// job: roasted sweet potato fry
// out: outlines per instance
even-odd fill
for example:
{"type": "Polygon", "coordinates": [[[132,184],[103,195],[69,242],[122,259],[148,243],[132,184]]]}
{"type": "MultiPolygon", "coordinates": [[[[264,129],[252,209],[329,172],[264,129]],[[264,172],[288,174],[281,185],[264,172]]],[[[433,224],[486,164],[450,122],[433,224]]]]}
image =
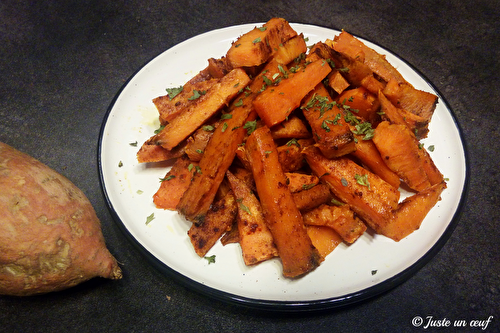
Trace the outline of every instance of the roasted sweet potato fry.
{"type": "MultiPolygon", "coordinates": [[[[437,96],[431,93],[416,89],[410,84],[406,82],[399,82],[395,80],[391,80],[387,84],[383,91],[384,95],[395,105],[399,108],[418,116],[426,120],[426,124],[430,122],[431,119],[437,104],[437,96]]],[[[422,134],[420,137],[424,137],[422,134]]]]}
{"type": "Polygon", "coordinates": [[[332,228],[340,235],[342,239],[348,243],[354,243],[367,229],[366,225],[358,218],[354,214],[348,205],[338,206],[332,206],[324,204],[303,214],[305,224],[307,225],[326,226],[332,228]]]}
{"type": "Polygon", "coordinates": [[[318,250],[323,261],[329,253],[330,254],[341,242],[342,244],[342,239],[332,228],[321,226],[308,225],[306,227],[307,233],[311,239],[312,243],[318,250]]]}
{"type": "Polygon", "coordinates": [[[279,45],[278,46],[273,56],[274,58],[279,64],[286,65],[298,58],[301,54],[305,54],[307,51],[307,46],[303,34],[301,34],[291,38],[285,42],[279,45]]]}
{"type": "Polygon", "coordinates": [[[431,172],[434,168],[429,156],[419,150],[426,149],[421,147],[415,137],[405,125],[390,124],[389,122],[383,121],[376,127],[373,141],[380,153],[387,166],[394,172],[412,189],[416,191],[421,191],[431,186],[429,178],[423,165],[428,165],[431,172]]]}
{"type": "Polygon", "coordinates": [[[175,159],[182,156],[185,152],[185,148],[187,144],[187,141],[182,142],[177,146],[170,150],[168,150],[159,145],[155,143],[156,140],[155,135],[146,141],[145,141],[137,153],[137,159],[139,163],[160,162],[175,159]]]}
{"type": "Polygon", "coordinates": [[[369,92],[366,88],[362,87],[355,88],[346,90],[336,98],[337,103],[342,105],[345,109],[346,105],[350,110],[355,110],[356,116],[360,117],[363,119],[372,123],[376,120],[377,116],[377,112],[380,108],[380,104],[376,96],[369,92]]]}
{"type": "Polygon", "coordinates": [[[397,107],[384,95],[382,91],[379,91],[378,96],[381,105],[382,119],[387,120],[394,124],[404,125],[408,127],[410,131],[414,133],[418,140],[426,137],[428,133],[428,120],[415,114],[409,112],[403,109],[397,107]]]}
{"type": "Polygon", "coordinates": [[[276,77],[273,81],[263,92],[258,95],[254,101],[254,107],[259,116],[269,128],[285,120],[295,108],[299,107],[302,99],[331,72],[331,68],[325,60],[318,60],[296,70],[294,73],[283,70],[282,77],[276,77]]]}
{"type": "Polygon", "coordinates": [[[386,226],[378,230],[378,232],[398,242],[419,228],[425,217],[440,199],[441,192],[446,188],[446,184],[444,181],[428,188],[405,199],[394,212],[386,226]]]}
{"type": "Polygon", "coordinates": [[[177,207],[178,212],[189,220],[198,224],[203,222],[204,216],[209,209],[215,196],[216,192],[235,156],[237,147],[243,140],[247,132],[244,126],[246,122],[255,120],[255,115],[251,104],[243,103],[229,113],[222,122],[216,129],[205,150],[202,158],[199,163],[199,172],[195,173],[194,179],[182,197],[177,207]]]}
{"type": "Polygon", "coordinates": [[[307,127],[304,123],[299,117],[295,116],[291,116],[286,120],[277,125],[276,125],[271,128],[271,132],[274,140],[283,139],[299,139],[310,138],[311,134],[307,127]]]}
{"type": "Polygon", "coordinates": [[[157,192],[153,196],[153,201],[156,207],[162,209],[175,210],[180,199],[189,186],[194,172],[196,172],[197,163],[191,162],[185,154],[183,157],[177,159],[174,163],[172,167],[161,181],[161,185],[157,192]]]}
{"type": "Polygon", "coordinates": [[[284,145],[277,147],[278,157],[282,167],[285,172],[293,172],[299,170],[305,166],[305,162],[304,158],[301,153],[301,149],[305,147],[314,143],[314,139],[308,139],[296,140],[292,139],[284,145]]]}
{"type": "Polygon", "coordinates": [[[182,87],[182,91],[172,98],[172,95],[167,95],[156,97],[153,101],[159,113],[159,120],[163,126],[180,114],[184,109],[197,102],[192,98],[194,90],[204,92],[211,88],[219,80],[213,79],[209,79],[192,83],[188,82],[182,87]]]}
{"type": "Polygon", "coordinates": [[[221,236],[230,229],[237,215],[237,203],[233,193],[229,192],[226,196],[214,204],[207,213],[203,224],[199,225],[193,223],[188,232],[188,236],[189,236],[196,253],[201,257],[205,256],[221,236]]]}
{"type": "Polygon", "coordinates": [[[311,188],[306,189],[301,191],[292,193],[294,201],[297,207],[301,212],[305,212],[328,202],[331,200],[332,196],[329,189],[326,185],[320,183],[311,188]]]}
{"type": "Polygon", "coordinates": [[[343,31],[334,38],[333,49],[354,59],[358,59],[365,64],[375,73],[387,82],[392,79],[394,79],[398,82],[406,82],[402,75],[386,60],[385,56],[380,54],[367,46],[358,39],[345,31],[343,31]]]}
{"type": "Polygon", "coordinates": [[[297,192],[308,189],[313,187],[319,183],[319,179],[317,176],[308,174],[300,173],[285,172],[285,176],[287,181],[287,185],[292,193],[297,192]]]}
{"type": "Polygon", "coordinates": [[[288,277],[298,277],[317,267],[322,259],[317,249],[313,246],[304,226],[302,216],[294,201],[291,193],[286,184],[286,179],[278,159],[276,147],[271,135],[270,130],[266,127],[261,127],[253,132],[246,141],[246,152],[251,164],[256,185],[265,218],[273,236],[283,267],[283,276],[288,277]]]}
{"type": "Polygon", "coordinates": [[[281,18],[273,18],[261,27],[257,27],[238,38],[227,52],[226,57],[233,68],[258,66],[266,62],[273,54],[280,44],[297,35],[297,31],[293,30],[287,21],[281,18]]]}
{"type": "Polygon", "coordinates": [[[322,83],[316,86],[308,95],[304,100],[301,107],[303,113],[311,128],[316,145],[326,157],[331,158],[338,157],[353,152],[355,148],[354,136],[348,126],[343,115],[343,111],[337,107],[337,103],[332,100],[328,92],[322,83]]]}
{"type": "Polygon", "coordinates": [[[376,175],[358,165],[348,158],[344,157],[336,159],[328,159],[323,156],[318,148],[310,146],[304,149],[303,152],[309,165],[315,174],[330,187],[331,191],[341,200],[349,205],[353,211],[359,215],[366,223],[376,231],[386,225],[393,209],[397,208],[400,194],[399,191],[376,175]]]}
{"type": "Polygon", "coordinates": [[[244,88],[250,81],[248,75],[241,69],[235,69],[222,78],[207,91],[206,94],[200,96],[195,99],[195,103],[192,104],[165,126],[156,137],[156,143],[169,150],[173,148],[186,138],[224,106],[228,104],[238,93],[240,89],[244,88]]]}
{"type": "Polygon", "coordinates": [[[239,241],[242,251],[244,261],[246,265],[253,265],[271,258],[278,256],[278,252],[274,244],[272,235],[265,222],[260,202],[248,186],[228,171],[226,174],[236,199],[238,207],[238,212],[237,223],[239,234],[239,241]]]}

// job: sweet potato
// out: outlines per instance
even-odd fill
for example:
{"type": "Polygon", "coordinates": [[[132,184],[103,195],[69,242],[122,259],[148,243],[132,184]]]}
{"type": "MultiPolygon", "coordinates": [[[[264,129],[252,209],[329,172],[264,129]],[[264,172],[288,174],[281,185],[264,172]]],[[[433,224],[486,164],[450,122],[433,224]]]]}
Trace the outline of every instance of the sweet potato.
{"type": "Polygon", "coordinates": [[[237,223],[239,235],[239,239],[244,261],[246,265],[253,265],[271,258],[278,256],[278,252],[274,244],[272,235],[265,222],[262,210],[260,203],[254,194],[248,186],[228,171],[226,174],[236,199],[238,206],[238,212],[237,223]]]}
{"type": "Polygon", "coordinates": [[[156,144],[156,136],[154,136],[149,139],[143,143],[136,156],[139,163],[143,163],[160,162],[170,160],[177,158],[181,156],[185,153],[185,149],[187,141],[182,142],[174,148],[170,150],[168,150],[159,145],[156,144]]]}
{"type": "Polygon", "coordinates": [[[332,229],[328,227],[321,226],[307,225],[306,228],[308,236],[310,237],[313,244],[318,250],[322,259],[324,260],[328,254],[329,254],[342,242],[342,238],[332,229]]]}
{"type": "Polygon", "coordinates": [[[217,82],[216,78],[193,83],[188,82],[182,87],[182,91],[172,98],[169,94],[162,96],[156,97],[153,102],[159,113],[159,119],[161,124],[164,125],[168,123],[183,111],[183,110],[196,102],[195,100],[191,98],[194,90],[201,91],[206,91],[217,82]]]}
{"type": "Polygon", "coordinates": [[[267,126],[271,127],[285,120],[293,110],[299,106],[303,98],[330,73],[331,68],[326,61],[320,59],[302,67],[294,72],[288,72],[282,73],[282,77],[277,77],[263,92],[258,95],[254,101],[254,106],[257,113],[267,126]]]}
{"type": "Polygon", "coordinates": [[[287,21],[282,18],[272,18],[261,27],[257,27],[238,38],[231,46],[226,55],[226,57],[233,68],[244,67],[251,67],[260,65],[264,63],[268,60],[278,47],[282,43],[297,35],[297,32],[293,30],[287,21]]]}
{"type": "Polygon", "coordinates": [[[207,253],[225,232],[229,231],[237,215],[237,207],[235,198],[233,193],[229,192],[225,197],[214,203],[214,204],[207,213],[203,223],[200,225],[193,223],[191,227],[188,231],[188,235],[197,254],[202,258],[207,253]]]}
{"type": "Polygon", "coordinates": [[[22,296],[46,293],[65,289],[95,277],[118,279],[122,278],[122,272],[115,259],[106,247],[99,220],[91,204],[82,191],[63,176],[39,161],[1,142],[0,145],[0,294],[22,296]]]}
{"type": "Polygon", "coordinates": [[[399,82],[396,80],[392,80],[388,82],[383,91],[384,95],[395,105],[400,108],[420,117],[426,120],[426,124],[430,122],[438,101],[437,96],[431,93],[414,88],[412,85],[406,82],[399,82]]]}
{"type": "Polygon", "coordinates": [[[444,181],[428,188],[405,199],[394,212],[386,226],[378,230],[378,232],[398,242],[419,228],[425,217],[440,199],[441,192],[446,188],[446,184],[444,181]]]}
{"type": "Polygon", "coordinates": [[[402,75],[386,60],[385,56],[378,53],[350,34],[345,31],[343,31],[334,38],[334,43],[333,47],[336,51],[346,55],[353,59],[358,59],[370,68],[375,73],[387,82],[392,78],[398,82],[406,82],[402,75]]]}
{"type": "Polygon", "coordinates": [[[307,96],[302,103],[301,108],[303,113],[311,128],[316,145],[327,158],[335,158],[347,154],[355,150],[355,144],[353,135],[347,124],[343,115],[343,110],[339,109],[336,102],[331,99],[330,95],[323,84],[318,84],[307,96]]]}
{"type": "Polygon", "coordinates": [[[232,117],[223,121],[221,125],[217,127],[213,135],[206,148],[202,158],[199,163],[199,172],[196,173],[193,180],[188,188],[181,198],[177,207],[178,212],[189,220],[198,224],[202,223],[205,215],[210,207],[215,196],[216,192],[235,156],[237,147],[242,142],[247,130],[243,127],[247,121],[251,121],[255,119],[255,114],[252,110],[251,105],[243,104],[231,113],[232,117]]]}
{"type": "Polygon", "coordinates": [[[302,54],[307,52],[307,46],[305,42],[303,34],[301,34],[291,38],[278,46],[273,56],[276,61],[280,64],[286,65],[290,63],[297,58],[302,54]]]}
{"type": "Polygon", "coordinates": [[[284,172],[292,172],[297,171],[304,167],[305,161],[301,153],[301,149],[314,143],[314,139],[304,139],[294,140],[292,139],[285,144],[281,146],[277,147],[279,161],[282,167],[284,172]]]}
{"type": "Polygon", "coordinates": [[[320,183],[311,188],[306,189],[301,191],[292,193],[293,198],[296,205],[299,210],[303,212],[313,209],[321,205],[326,203],[331,200],[332,196],[329,189],[326,185],[320,183]]]}
{"type": "Polygon", "coordinates": [[[432,186],[424,168],[424,155],[418,151],[425,148],[420,147],[418,141],[405,125],[390,124],[389,122],[383,121],[376,127],[373,141],[380,152],[383,159],[389,168],[393,171],[412,189],[416,191],[420,191],[432,186]]]}
{"type": "Polygon", "coordinates": [[[407,126],[415,135],[417,139],[421,139],[426,137],[428,133],[428,120],[422,117],[397,107],[386,97],[382,91],[379,91],[378,96],[381,106],[382,119],[387,120],[394,124],[403,125],[407,126]]]}
{"type": "Polygon", "coordinates": [[[156,143],[168,150],[173,148],[186,138],[224,106],[228,104],[238,93],[242,89],[251,81],[248,76],[242,69],[234,69],[215,84],[204,94],[194,100],[195,102],[185,109],[176,117],[164,127],[156,137],[156,143]]]}
{"type": "Polygon", "coordinates": [[[311,146],[304,149],[303,152],[309,165],[315,174],[325,183],[329,186],[332,192],[341,200],[349,205],[353,211],[357,214],[371,227],[376,231],[380,228],[386,225],[389,218],[393,210],[397,208],[400,194],[399,191],[376,175],[358,165],[348,158],[344,157],[333,159],[326,159],[317,148],[311,146]]]}
{"type": "Polygon", "coordinates": [[[355,88],[346,90],[336,98],[337,103],[342,105],[344,107],[349,107],[349,109],[353,109],[357,116],[367,121],[372,122],[376,119],[377,115],[376,112],[380,109],[380,104],[376,96],[369,92],[366,88],[362,87],[355,88]]]}
{"type": "Polygon", "coordinates": [[[340,235],[342,239],[348,243],[352,243],[358,239],[367,229],[366,225],[358,218],[354,214],[348,205],[338,206],[331,206],[324,204],[303,214],[304,222],[307,225],[326,226],[332,228],[340,235]]]}
{"type": "Polygon", "coordinates": [[[299,117],[295,116],[291,116],[289,119],[284,121],[277,125],[270,128],[272,133],[273,139],[277,140],[278,139],[302,139],[311,137],[311,133],[309,131],[307,127],[304,123],[299,117]]]}
{"type": "Polygon", "coordinates": [[[278,159],[276,147],[271,135],[270,130],[266,127],[261,127],[253,132],[246,141],[246,153],[251,164],[258,194],[266,221],[271,232],[280,256],[283,267],[283,276],[288,277],[297,277],[310,271],[319,265],[322,259],[317,250],[312,244],[304,226],[302,216],[295,203],[286,183],[286,179],[278,159]]]}
{"type": "Polygon", "coordinates": [[[161,185],[157,191],[153,196],[153,201],[156,207],[158,208],[170,210],[175,210],[180,199],[189,186],[194,173],[198,164],[190,161],[188,157],[184,155],[183,157],[177,159],[174,163],[172,167],[161,181],[161,185]]]}

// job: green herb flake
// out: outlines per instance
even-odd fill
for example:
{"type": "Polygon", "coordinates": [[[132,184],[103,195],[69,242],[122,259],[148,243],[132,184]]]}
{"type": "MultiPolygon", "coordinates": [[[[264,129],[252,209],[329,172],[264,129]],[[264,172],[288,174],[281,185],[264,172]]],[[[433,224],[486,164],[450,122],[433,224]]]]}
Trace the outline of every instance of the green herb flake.
{"type": "Polygon", "coordinates": [[[170,88],[166,88],[166,90],[170,100],[171,100],[176,96],[183,91],[183,86],[179,86],[179,87],[170,88]]]}
{"type": "Polygon", "coordinates": [[[335,199],[331,199],[331,201],[330,201],[333,205],[338,206],[343,206],[344,204],[344,203],[340,201],[335,199]]]}
{"type": "Polygon", "coordinates": [[[428,148],[429,151],[432,152],[435,150],[435,146],[434,145],[430,145],[428,148]]]}
{"type": "Polygon", "coordinates": [[[198,174],[202,174],[202,171],[200,166],[195,166],[195,169],[198,174]]]}
{"type": "Polygon", "coordinates": [[[133,147],[137,147],[138,143],[137,141],[133,142],[128,144],[133,147]]]}
{"type": "Polygon", "coordinates": [[[286,147],[287,146],[295,145],[300,148],[300,144],[298,143],[297,139],[294,138],[290,140],[286,143],[286,147]]]}
{"type": "Polygon", "coordinates": [[[261,42],[261,37],[259,37],[255,39],[251,42],[254,44],[261,42]]]}
{"type": "Polygon", "coordinates": [[[266,31],[267,27],[266,27],[262,26],[264,27],[259,27],[258,30],[260,30],[262,32],[266,31]]]}
{"type": "Polygon", "coordinates": [[[341,184],[346,187],[348,186],[348,183],[346,179],[342,177],[341,180],[341,184]]]}
{"type": "Polygon", "coordinates": [[[221,120],[230,119],[232,118],[232,114],[228,113],[223,113],[221,116],[221,120]]]}
{"type": "Polygon", "coordinates": [[[211,132],[215,129],[214,126],[210,125],[204,125],[202,128],[204,131],[211,132]]]}
{"type": "Polygon", "coordinates": [[[140,195],[144,193],[142,190],[137,190],[136,193],[140,195]]]}
{"type": "Polygon", "coordinates": [[[170,175],[164,178],[159,178],[160,180],[160,182],[167,181],[168,181],[176,177],[175,175],[170,175]]]}
{"type": "Polygon", "coordinates": [[[257,125],[257,120],[253,120],[255,121],[247,121],[243,127],[243,128],[247,130],[247,134],[250,135],[256,129],[257,125]]]}
{"type": "Polygon", "coordinates": [[[356,182],[360,185],[368,187],[368,189],[372,189],[370,187],[370,184],[368,180],[368,176],[367,174],[363,175],[356,174],[355,176],[356,182]]]}
{"type": "Polygon", "coordinates": [[[123,162],[121,161],[119,161],[118,166],[119,167],[121,168],[123,166],[123,162]]]}
{"type": "Polygon", "coordinates": [[[194,167],[194,166],[192,163],[188,165],[188,171],[191,172],[194,167]]]}
{"type": "Polygon", "coordinates": [[[216,256],[214,255],[210,256],[205,256],[204,259],[206,259],[208,262],[208,264],[211,264],[216,262],[216,256]]]}
{"type": "Polygon", "coordinates": [[[145,224],[147,225],[152,221],[155,219],[154,213],[153,213],[147,217],[146,220],[145,224]]]}
{"type": "Polygon", "coordinates": [[[239,107],[243,105],[243,99],[241,98],[236,102],[234,104],[235,107],[239,107]]]}
{"type": "Polygon", "coordinates": [[[162,124],[159,128],[154,131],[154,134],[158,134],[166,127],[163,125],[162,124]]]}
{"type": "Polygon", "coordinates": [[[223,133],[227,129],[228,125],[225,121],[222,126],[221,132],[223,133]]]}
{"type": "Polygon", "coordinates": [[[375,275],[377,272],[377,270],[372,270],[371,273],[371,275],[375,275]]]}
{"type": "Polygon", "coordinates": [[[317,185],[314,183],[310,184],[303,184],[302,187],[303,190],[307,190],[312,188],[317,185]]]}
{"type": "Polygon", "coordinates": [[[196,149],[196,152],[200,154],[204,153],[202,152],[204,151],[200,149],[196,149]]]}
{"type": "Polygon", "coordinates": [[[187,99],[190,100],[194,100],[200,98],[201,96],[206,94],[206,91],[194,90],[193,91],[193,95],[187,99]]]}
{"type": "Polygon", "coordinates": [[[252,214],[249,208],[242,203],[240,203],[240,208],[244,211],[250,215],[252,215],[252,214]]]}

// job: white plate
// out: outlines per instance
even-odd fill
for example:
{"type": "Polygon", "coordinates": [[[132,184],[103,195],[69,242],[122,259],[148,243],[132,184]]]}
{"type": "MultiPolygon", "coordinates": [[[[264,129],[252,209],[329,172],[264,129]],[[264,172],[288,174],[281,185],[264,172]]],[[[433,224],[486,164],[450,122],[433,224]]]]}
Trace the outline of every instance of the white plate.
{"type": "MultiPolygon", "coordinates": [[[[268,309],[291,310],[315,309],[348,304],[378,294],[405,280],[426,263],[442,246],[449,236],[457,220],[457,213],[464,199],[468,181],[467,159],[459,128],[450,109],[432,86],[415,69],[387,50],[364,40],[366,44],[381,53],[417,88],[438,94],[440,100],[431,122],[429,137],[423,141],[426,147],[434,144],[435,150],[430,153],[437,166],[449,181],[441,201],[429,212],[420,229],[398,243],[384,237],[367,233],[351,246],[341,245],[314,271],[297,280],[283,278],[279,259],[271,260],[252,267],[245,267],[239,246],[234,244],[223,247],[219,241],[207,254],[216,256],[216,264],[210,264],[196,255],[187,236],[190,224],[173,212],[156,209],[151,198],[159,186],[159,179],[165,176],[168,168],[137,163],[136,153],[141,144],[159,127],[158,114],[151,99],[166,94],[165,88],[180,86],[207,66],[207,58],[223,56],[237,37],[262,24],[247,24],[208,32],[185,41],[159,55],[136,73],[119,94],[109,111],[101,129],[99,157],[102,186],[112,212],[125,233],[157,267],[196,290],[217,298],[268,309]],[[146,220],[153,212],[155,219],[146,226],[146,220]],[[137,147],[130,146],[135,142],[139,143],[137,147]]],[[[295,30],[309,38],[308,44],[333,38],[339,31],[309,25],[291,24],[295,30]]]]}

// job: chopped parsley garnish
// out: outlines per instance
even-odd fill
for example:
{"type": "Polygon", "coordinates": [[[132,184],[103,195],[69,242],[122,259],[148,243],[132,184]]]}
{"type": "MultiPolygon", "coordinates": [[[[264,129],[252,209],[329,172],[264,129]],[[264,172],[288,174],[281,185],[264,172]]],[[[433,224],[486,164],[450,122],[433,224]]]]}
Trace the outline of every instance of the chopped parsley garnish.
{"type": "Polygon", "coordinates": [[[147,217],[146,220],[145,224],[148,225],[151,221],[155,219],[154,213],[153,213],[147,217]]]}
{"type": "Polygon", "coordinates": [[[243,104],[243,99],[240,98],[237,102],[235,102],[234,106],[237,107],[242,106],[243,104]]]}
{"type": "Polygon", "coordinates": [[[246,206],[242,203],[240,203],[240,208],[247,213],[251,215],[252,215],[252,214],[248,207],[246,206]]]}
{"type": "Polygon", "coordinates": [[[254,40],[251,42],[254,44],[261,42],[261,38],[259,37],[254,40]]]}
{"type": "Polygon", "coordinates": [[[435,147],[434,145],[430,145],[428,148],[429,151],[432,152],[434,151],[435,147]]]}
{"type": "Polygon", "coordinates": [[[221,132],[225,132],[226,128],[227,130],[228,125],[225,121],[222,126],[221,132]]]}
{"type": "Polygon", "coordinates": [[[356,182],[360,185],[368,187],[368,189],[372,189],[370,187],[370,184],[368,180],[368,176],[367,174],[363,175],[356,174],[355,176],[356,182]]]}
{"type": "Polygon", "coordinates": [[[331,203],[336,206],[343,206],[344,204],[344,203],[340,201],[335,199],[331,199],[331,203]]]}
{"type": "Polygon", "coordinates": [[[175,175],[170,175],[164,178],[159,178],[160,180],[160,182],[167,181],[168,181],[176,177],[175,175]]]}
{"type": "Polygon", "coordinates": [[[297,139],[294,138],[290,140],[286,143],[286,147],[287,146],[295,145],[300,148],[300,144],[298,143],[297,139]]]}
{"type": "Polygon", "coordinates": [[[118,167],[122,167],[123,166],[123,162],[121,160],[120,162],[119,160],[118,167]]]}
{"type": "Polygon", "coordinates": [[[165,127],[165,125],[161,125],[159,128],[154,131],[154,134],[157,134],[161,132],[165,127]]]}
{"type": "Polygon", "coordinates": [[[133,147],[137,147],[138,143],[137,141],[133,142],[128,144],[133,147]]]}
{"type": "Polygon", "coordinates": [[[179,87],[170,88],[166,88],[166,90],[170,100],[171,100],[176,96],[183,91],[183,86],[179,86],[179,87]]]}
{"type": "Polygon", "coordinates": [[[204,259],[206,259],[208,262],[208,264],[211,264],[216,262],[216,256],[214,255],[210,256],[205,256],[204,259]]]}
{"type": "Polygon", "coordinates": [[[310,184],[303,184],[302,187],[303,190],[307,190],[312,188],[317,185],[314,183],[310,184]]]}
{"type": "Polygon", "coordinates": [[[243,128],[247,130],[247,134],[250,135],[256,129],[257,125],[257,121],[255,120],[253,121],[247,121],[243,127],[243,128]]]}
{"type": "Polygon", "coordinates": [[[268,28],[266,27],[262,26],[264,27],[259,27],[258,29],[263,32],[268,28]]]}
{"type": "Polygon", "coordinates": [[[228,113],[223,113],[221,116],[221,118],[222,120],[226,119],[230,119],[232,118],[232,114],[228,113]]]}
{"type": "Polygon", "coordinates": [[[190,100],[194,100],[200,98],[201,96],[206,94],[206,91],[194,90],[193,91],[193,95],[187,99],[190,100]]]}
{"type": "Polygon", "coordinates": [[[371,127],[371,123],[367,122],[363,122],[356,125],[355,124],[355,129],[352,133],[359,135],[364,135],[363,140],[368,140],[372,139],[375,133],[374,129],[371,127]]]}
{"type": "Polygon", "coordinates": [[[201,128],[205,131],[210,132],[214,130],[215,129],[214,126],[210,125],[205,125],[201,128]]]}

